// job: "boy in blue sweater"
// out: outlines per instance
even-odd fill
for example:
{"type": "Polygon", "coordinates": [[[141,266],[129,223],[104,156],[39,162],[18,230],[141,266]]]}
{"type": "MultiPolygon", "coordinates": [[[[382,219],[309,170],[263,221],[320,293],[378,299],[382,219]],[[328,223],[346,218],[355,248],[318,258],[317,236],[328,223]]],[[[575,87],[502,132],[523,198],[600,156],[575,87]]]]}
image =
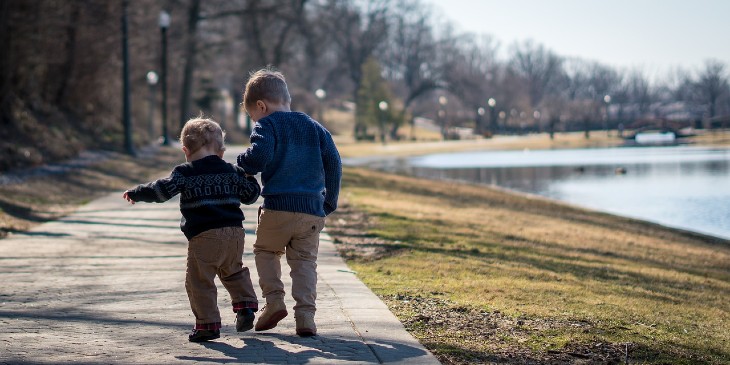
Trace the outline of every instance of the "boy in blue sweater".
{"type": "Polygon", "coordinates": [[[240,332],[253,328],[254,312],[258,310],[258,299],[253,287],[248,268],[242,265],[245,232],[242,227],[244,216],[239,204],[253,204],[260,195],[260,187],[255,178],[246,175],[242,169],[223,160],[224,146],[224,134],[219,125],[210,119],[199,118],[188,121],[182,130],[180,139],[187,163],[176,166],[169,177],[138,186],[125,192],[123,197],[133,204],[138,201],[149,202],[165,202],[180,193],[181,229],[189,241],[185,284],[190,304],[196,320],[195,326],[189,337],[190,342],[208,341],[220,337],[221,319],[217,304],[217,292],[214,280],[216,274],[231,296],[233,310],[236,314],[236,329],[240,332]]]}
{"type": "Polygon", "coordinates": [[[263,204],[260,208],[254,252],[259,281],[266,304],[255,326],[256,332],[273,328],[288,314],[284,299],[285,292],[281,276],[280,257],[285,254],[291,270],[292,285],[291,294],[295,301],[294,311],[297,334],[301,336],[313,336],[317,334],[314,319],[316,309],[317,259],[320,231],[324,228],[326,216],[336,210],[342,172],[340,156],[329,132],[321,125],[306,114],[290,110],[291,99],[284,76],[280,73],[269,69],[262,69],[252,74],[246,85],[243,97],[243,108],[256,123],[251,134],[251,147],[237,157],[238,165],[251,175],[261,172],[263,204]]]}

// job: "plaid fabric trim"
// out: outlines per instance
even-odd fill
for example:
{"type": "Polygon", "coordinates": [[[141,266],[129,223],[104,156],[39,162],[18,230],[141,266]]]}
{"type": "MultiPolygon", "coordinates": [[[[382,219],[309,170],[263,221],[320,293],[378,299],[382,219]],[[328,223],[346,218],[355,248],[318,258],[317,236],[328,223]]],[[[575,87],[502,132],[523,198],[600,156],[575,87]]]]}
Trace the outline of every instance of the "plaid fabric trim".
{"type": "Polygon", "coordinates": [[[254,302],[244,301],[243,302],[233,303],[233,312],[237,312],[239,310],[246,308],[251,309],[255,312],[258,311],[258,302],[254,302]]]}
{"type": "Polygon", "coordinates": [[[222,327],[221,322],[214,322],[216,323],[196,324],[195,325],[194,329],[199,330],[218,330],[222,327]]]}

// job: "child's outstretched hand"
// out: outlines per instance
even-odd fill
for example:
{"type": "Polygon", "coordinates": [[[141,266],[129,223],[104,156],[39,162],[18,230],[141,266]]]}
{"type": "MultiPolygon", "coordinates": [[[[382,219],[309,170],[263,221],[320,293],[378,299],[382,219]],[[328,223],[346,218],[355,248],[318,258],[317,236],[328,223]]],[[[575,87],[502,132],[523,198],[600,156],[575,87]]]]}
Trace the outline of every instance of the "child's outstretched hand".
{"type": "Polygon", "coordinates": [[[135,204],[135,201],[131,199],[131,198],[128,191],[125,191],[123,195],[123,198],[132,204],[135,204]]]}

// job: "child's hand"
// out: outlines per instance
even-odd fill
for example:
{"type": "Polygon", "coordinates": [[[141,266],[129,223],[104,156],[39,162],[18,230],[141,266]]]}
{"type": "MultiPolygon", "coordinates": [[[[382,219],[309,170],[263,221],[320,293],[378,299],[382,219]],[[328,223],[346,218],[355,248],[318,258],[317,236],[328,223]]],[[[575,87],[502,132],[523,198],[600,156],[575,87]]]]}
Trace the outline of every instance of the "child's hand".
{"type": "Polygon", "coordinates": [[[131,199],[131,198],[128,191],[125,191],[123,195],[123,198],[132,204],[135,204],[135,201],[131,199]]]}

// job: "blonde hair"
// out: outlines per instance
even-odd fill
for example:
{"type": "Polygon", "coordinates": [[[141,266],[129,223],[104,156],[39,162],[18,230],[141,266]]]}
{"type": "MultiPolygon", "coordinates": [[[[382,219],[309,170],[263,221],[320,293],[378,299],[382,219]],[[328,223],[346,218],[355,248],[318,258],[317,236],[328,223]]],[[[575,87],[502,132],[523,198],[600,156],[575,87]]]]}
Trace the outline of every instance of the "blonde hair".
{"type": "Polygon", "coordinates": [[[219,124],[211,119],[199,117],[188,120],[181,131],[180,140],[181,144],[187,148],[192,153],[196,153],[202,146],[211,145],[216,152],[225,151],[224,143],[225,133],[221,128],[219,124]]]}
{"type": "Polygon", "coordinates": [[[290,103],[291,99],[284,75],[270,66],[251,73],[243,95],[243,106],[252,106],[259,100],[264,100],[272,102],[286,103],[290,103]]]}

